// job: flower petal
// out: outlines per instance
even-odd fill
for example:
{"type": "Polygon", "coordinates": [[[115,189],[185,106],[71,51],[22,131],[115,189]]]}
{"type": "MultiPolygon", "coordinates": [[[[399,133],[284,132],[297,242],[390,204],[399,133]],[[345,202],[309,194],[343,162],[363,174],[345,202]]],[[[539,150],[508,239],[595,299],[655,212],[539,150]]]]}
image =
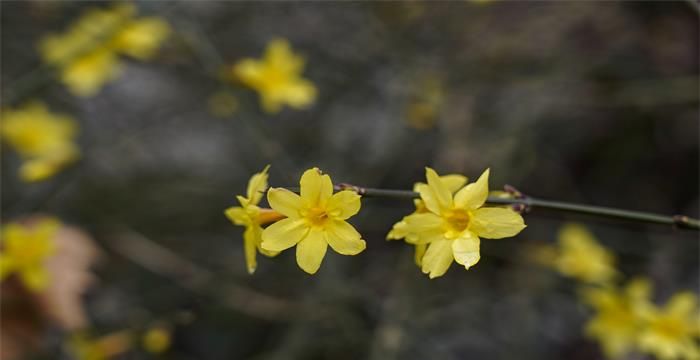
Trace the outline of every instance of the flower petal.
{"type": "Polygon", "coordinates": [[[480,237],[492,239],[496,239],[514,236],[526,227],[522,216],[513,210],[505,208],[482,208],[473,212],[470,226],[470,230],[480,237]]]}
{"type": "Polygon", "coordinates": [[[296,257],[299,267],[306,272],[310,274],[315,274],[319,268],[327,250],[328,244],[326,240],[323,231],[316,229],[312,229],[305,238],[298,243],[296,251],[296,257]]]}
{"type": "Polygon", "coordinates": [[[463,236],[455,240],[452,244],[452,249],[454,256],[456,262],[462,265],[467,269],[476,264],[480,258],[480,238],[468,231],[463,234],[463,236]]]}
{"type": "Polygon", "coordinates": [[[19,273],[20,277],[25,285],[32,291],[40,291],[46,288],[48,284],[49,279],[48,274],[44,268],[40,265],[39,265],[28,268],[22,269],[19,273]]]}
{"type": "Polygon", "coordinates": [[[444,175],[440,177],[443,183],[450,193],[454,194],[466,184],[468,180],[468,178],[462,175],[458,174],[447,174],[449,175],[444,175]]]}
{"type": "Polygon", "coordinates": [[[422,272],[429,275],[430,279],[444,275],[449,268],[454,259],[453,252],[451,245],[452,241],[450,240],[439,240],[431,243],[422,259],[422,272]]]}
{"type": "Polygon", "coordinates": [[[236,225],[242,226],[247,224],[251,221],[246,211],[241,207],[230,207],[224,211],[226,217],[236,225]]]}
{"type": "Polygon", "coordinates": [[[420,268],[422,264],[422,260],[425,253],[427,249],[428,244],[416,244],[415,246],[414,261],[416,265],[420,268]]]}
{"type": "Polygon", "coordinates": [[[302,205],[301,197],[295,193],[287,189],[281,188],[272,188],[268,190],[267,197],[270,206],[275,210],[289,218],[300,218],[299,211],[302,205]]]}
{"type": "Polygon", "coordinates": [[[469,184],[460,190],[455,195],[454,202],[457,207],[469,209],[475,209],[481,207],[485,202],[488,196],[488,179],[490,170],[486,169],[476,182],[469,184]]]}
{"type": "Polygon", "coordinates": [[[330,215],[341,220],[345,220],[358,213],[361,205],[360,196],[353,191],[345,190],[332,195],[327,204],[327,210],[330,215]]]}
{"type": "Polygon", "coordinates": [[[697,298],[695,294],[689,291],[685,291],[673,295],[666,305],[666,309],[668,313],[683,318],[691,318],[694,310],[697,306],[697,298]]]}
{"type": "Polygon", "coordinates": [[[341,220],[336,220],[332,222],[331,226],[327,226],[326,230],[327,232],[326,239],[333,250],[343,255],[356,255],[361,252],[366,248],[366,242],[361,237],[361,236],[351,224],[341,220]]]}
{"type": "Polygon", "coordinates": [[[243,235],[244,243],[244,248],[246,263],[246,267],[249,274],[253,274],[256,270],[257,264],[256,260],[257,250],[256,242],[257,242],[256,235],[257,237],[255,226],[248,226],[245,230],[243,235]]]}
{"type": "Polygon", "coordinates": [[[262,234],[262,242],[261,247],[266,250],[273,251],[283,251],[295,245],[308,234],[309,230],[304,219],[294,219],[288,218],[279,221],[271,225],[264,230],[262,234]]]}
{"type": "Polygon", "coordinates": [[[436,214],[440,214],[441,210],[452,206],[452,195],[440,178],[439,176],[433,169],[426,167],[427,186],[419,186],[417,187],[421,196],[427,208],[432,212],[436,214]]]}
{"type": "Polygon", "coordinates": [[[309,206],[315,206],[323,204],[332,196],[333,190],[333,186],[330,177],[327,175],[322,175],[320,170],[317,168],[313,168],[304,172],[300,181],[301,191],[301,197],[305,204],[309,206]]]}
{"type": "Polygon", "coordinates": [[[253,175],[249,181],[247,188],[247,198],[252,204],[257,205],[261,200],[264,193],[268,186],[268,171],[270,166],[268,164],[262,171],[253,175]]]}

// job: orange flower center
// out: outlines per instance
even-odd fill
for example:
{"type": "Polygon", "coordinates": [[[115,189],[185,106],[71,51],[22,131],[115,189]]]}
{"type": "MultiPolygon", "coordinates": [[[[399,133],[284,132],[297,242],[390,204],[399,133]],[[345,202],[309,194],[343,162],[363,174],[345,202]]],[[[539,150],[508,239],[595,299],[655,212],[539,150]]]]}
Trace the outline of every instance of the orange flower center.
{"type": "Polygon", "coordinates": [[[467,229],[470,219],[469,213],[463,209],[454,209],[446,212],[444,216],[448,230],[455,232],[460,233],[467,229]]]}
{"type": "Polygon", "coordinates": [[[309,209],[302,214],[307,220],[311,224],[315,226],[322,226],[326,223],[329,218],[325,208],[318,207],[314,207],[309,209]]]}

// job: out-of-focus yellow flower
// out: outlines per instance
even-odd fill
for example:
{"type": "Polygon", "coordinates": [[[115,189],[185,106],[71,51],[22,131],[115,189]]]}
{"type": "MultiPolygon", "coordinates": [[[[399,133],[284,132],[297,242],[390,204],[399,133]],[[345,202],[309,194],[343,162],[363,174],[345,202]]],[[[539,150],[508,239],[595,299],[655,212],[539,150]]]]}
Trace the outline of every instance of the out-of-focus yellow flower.
{"type": "Polygon", "coordinates": [[[345,190],[333,194],[333,187],[330,177],[321,173],[317,167],[305,171],[300,180],[300,196],[284,188],[273,188],[268,191],[267,198],[272,208],[287,216],[287,218],[271,225],[262,232],[262,248],[272,251],[282,251],[296,245],[296,257],[299,267],[310,274],[317,273],[329,245],[337,252],[344,255],[355,255],[366,249],[366,244],[359,233],[346,220],[358,212],[361,205],[360,197],[356,192],[345,190]]]}
{"type": "Polygon", "coordinates": [[[23,164],[20,170],[20,177],[26,181],[39,181],[51,177],[66,165],[78,158],[79,152],[73,141],[77,132],[77,124],[73,119],[67,116],[50,113],[43,103],[34,102],[18,109],[10,109],[3,111],[0,126],[0,135],[20,156],[23,160],[23,164]]]}
{"type": "Polygon", "coordinates": [[[161,326],[149,328],[142,338],[142,345],[145,350],[151,353],[157,354],[161,353],[165,351],[170,347],[171,343],[171,336],[170,332],[165,328],[161,326]]]}
{"type": "Polygon", "coordinates": [[[555,265],[557,270],[562,274],[566,276],[575,278],[586,283],[605,283],[611,281],[618,274],[614,266],[614,255],[598,243],[594,236],[582,225],[570,223],[563,226],[558,235],[559,247],[559,254],[555,265]]]}
{"type": "Polygon", "coordinates": [[[444,102],[444,88],[442,83],[439,78],[434,75],[419,82],[419,85],[413,98],[406,107],[405,112],[408,125],[418,130],[426,130],[434,127],[444,102]]]}
{"type": "Polygon", "coordinates": [[[447,185],[432,168],[426,168],[427,185],[418,187],[418,191],[428,211],[424,213],[415,213],[404,218],[407,233],[416,234],[415,243],[429,245],[422,260],[422,271],[432,278],[443,276],[454,260],[468,269],[480,260],[480,237],[494,239],[515,236],[526,226],[521,215],[508,208],[492,207],[483,207],[488,196],[488,183],[489,169],[485,171],[475,183],[468,184],[453,195],[447,185]]]}
{"type": "Polygon", "coordinates": [[[78,96],[87,97],[94,96],[105,84],[118,77],[121,71],[119,62],[116,53],[109,48],[105,47],[100,47],[82,56],[67,64],[63,69],[61,75],[62,80],[72,93],[78,96]]]}
{"type": "Polygon", "coordinates": [[[283,39],[276,39],[268,43],[263,60],[249,59],[243,59],[233,66],[233,74],[244,84],[257,91],[260,97],[261,105],[266,112],[273,113],[279,112],[282,106],[286,104],[293,108],[298,109],[307,107],[313,103],[318,93],[313,83],[301,77],[304,66],[304,59],[300,56],[293,53],[288,41],[283,39]]]}
{"type": "Polygon", "coordinates": [[[162,42],[170,35],[171,30],[167,22],[159,18],[153,17],[147,17],[134,20],[128,23],[120,30],[117,33],[110,43],[111,47],[116,51],[129,56],[142,60],[151,59],[162,42]]]}
{"type": "Polygon", "coordinates": [[[97,338],[92,338],[81,332],[73,334],[69,339],[67,345],[68,351],[78,360],[105,360],[122,353],[130,349],[132,345],[131,340],[131,334],[126,331],[121,331],[97,338]]]}
{"type": "Polygon", "coordinates": [[[24,285],[32,291],[41,291],[46,288],[50,279],[45,266],[46,261],[55,251],[55,246],[53,239],[60,227],[60,223],[55,219],[48,218],[31,225],[25,225],[18,223],[8,223],[2,227],[2,251],[0,255],[0,279],[3,280],[11,274],[17,274],[24,285]]]}
{"type": "MultiPolygon", "coordinates": [[[[404,218],[395,224],[387,235],[387,240],[396,240],[405,239],[406,242],[415,246],[415,253],[414,260],[417,266],[421,266],[422,262],[422,258],[427,248],[427,244],[422,244],[418,243],[418,235],[409,232],[409,227],[404,218]]],[[[441,176],[440,178],[448,189],[453,194],[461,188],[467,183],[468,179],[462,175],[456,174],[448,174],[450,175],[441,176]]],[[[428,211],[422,199],[414,199],[414,205],[416,209],[413,214],[427,213],[428,211]]],[[[424,183],[419,182],[414,184],[413,191],[418,193],[420,188],[428,185],[424,183]]]]}
{"type": "Polygon", "coordinates": [[[257,206],[261,200],[264,193],[268,186],[268,173],[269,166],[266,166],[262,172],[254,174],[248,182],[246,197],[240,196],[236,196],[241,206],[231,207],[225,210],[225,215],[236,225],[245,227],[244,236],[244,248],[247,270],[250,274],[254,273],[257,266],[256,255],[258,251],[267,256],[274,256],[278,254],[278,251],[270,251],[261,247],[262,237],[262,225],[285,217],[276,211],[269,209],[264,209],[257,206]]]}
{"type": "Polygon", "coordinates": [[[39,45],[39,50],[44,61],[59,68],[62,80],[73,94],[80,96],[93,96],[107,83],[115,79],[120,73],[118,54],[124,54],[144,61],[151,57],[170,32],[169,24],[156,17],[134,18],[137,9],[131,4],[119,4],[107,9],[91,9],[86,12],[62,34],[51,34],[42,39],[39,45]]]}
{"type": "Polygon", "coordinates": [[[645,314],[647,323],[639,338],[639,346],[642,351],[655,355],[659,359],[665,360],[680,359],[700,359],[700,350],[697,339],[700,334],[700,316],[698,308],[698,300],[696,295],[690,292],[682,292],[671,297],[666,306],[662,308],[651,307],[645,314]]]}
{"type": "Polygon", "coordinates": [[[595,309],[595,315],[587,324],[585,329],[586,335],[597,340],[601,345],[605,355],[609,358],[619,358],[635,348],[639,334],[644,324],[642,315],[649,306],[650,284],[647,279],[634,279],[623,290],[610,286],[585,288],[582,293],[584,301],[595,309]]]}

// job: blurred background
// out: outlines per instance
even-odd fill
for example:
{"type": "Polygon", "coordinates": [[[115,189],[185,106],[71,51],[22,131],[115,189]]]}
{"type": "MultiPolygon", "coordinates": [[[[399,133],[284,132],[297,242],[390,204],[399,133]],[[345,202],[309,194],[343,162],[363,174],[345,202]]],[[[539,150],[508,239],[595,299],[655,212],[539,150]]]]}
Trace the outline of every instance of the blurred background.
{"type": "MultiPolygon", "coordinates": [[[[3,109],[40,99],[52,111],[76,119],[81,158],[48,180],[26,184],[17,175],[21,160],[11,147],[2,146],[2,222],[39,214],[52,215],[90,235],[100,255],[91,271],[97,281],[72,295],[87,316],[90,334],[101,336],[167,323],[172,345],[158,356],[134,348],[112,357],[118,359],[458,359],[603,359],[599,345],[582,334],[591,312],[577,300],[575,283],[528,260],[532,245],[555,242],[558,229],[566,221],[584,222],[602,243],[616,254],[618,268],[626,277],[647,276],[655,283],[654,298],[663,301],[679,290],[699,291],[697,232],[535,210],[525,217],[528,227],[515,238],[482,241],[482,260],[468,272],[456,265],[443,277],[430,281],[413,263],[413,247],[384,239],[391,226],[414,209],[411,201],[366,198],[359,215],[350,220],[369,243],[366,252],[348,258],[329,251],[318,274],[310,277],[296,266],[293,250],[271,259],[259,256],[256,274],[246,273],[241,228],[232,225],[222,212],[244,193],[249,176],[271,163],[271,186],[296,186],[303,170],[317,165],[335,181],[380,188],[410,189],[429,165],[441,173],[462,173],[473,179],[489,166],[492,190],[509,184],[535,197],[699,217],[698,8],[694,2],[571,1],[563,2],[463,1],[437,2],[134,2],[139,16],[157,17],[167,22],[172,31],[149,61],[120,57],[121,73],[92,96],[74,96],[41,57],[37,46],[47,34],[63,32],[89,8],[110,8],[109,2],[2,1],[2,95],[3,109]],[[257,92],[226,77],[232,65],[244,58],[260,58],[273,38],[284,38],[307,60],[302,76],[315,84],[319,94],[309,108],[267,113],[260,107],[257,92]]],[[[13,334],[12,325],[36,330],[15,332],[33,340],[18,358],[65,358],[65,328],[36,320],[31,309],[25,315],[3,308],[3,332],[13,334]],[[20,318],[10,324],[5,315],[20,318]]],[[[24,347],[3,336],[3,347],[24,347]]]]}

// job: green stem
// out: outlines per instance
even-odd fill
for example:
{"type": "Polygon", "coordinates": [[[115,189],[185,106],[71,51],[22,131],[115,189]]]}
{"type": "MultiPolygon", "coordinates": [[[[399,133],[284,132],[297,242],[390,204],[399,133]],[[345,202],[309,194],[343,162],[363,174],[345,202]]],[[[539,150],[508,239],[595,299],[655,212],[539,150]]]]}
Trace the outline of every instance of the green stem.
{"type": "MultiPolygon", "coordinates": [[[[510,192],[514,193],[515,198],[507,198],[490,196],[487,200],[488,205],[512,205],[516,211],[526,212],[534,208],[547,209],[612,218],[649,223],[669,225],[685,229],[700,230],[700,221],[683,215],[668,216],[651,213],[588,205],[540,199],[524,195],[514,189],[510,188],[510,192]]],[[[407,198],[411,199],[420,197],[417,192],[400,190],[365,188],[349,184],[340,184],[335,186],[335,191],[346,190],[352,190],[363,196],[372,197],[401,198],[407,198]]]]}

